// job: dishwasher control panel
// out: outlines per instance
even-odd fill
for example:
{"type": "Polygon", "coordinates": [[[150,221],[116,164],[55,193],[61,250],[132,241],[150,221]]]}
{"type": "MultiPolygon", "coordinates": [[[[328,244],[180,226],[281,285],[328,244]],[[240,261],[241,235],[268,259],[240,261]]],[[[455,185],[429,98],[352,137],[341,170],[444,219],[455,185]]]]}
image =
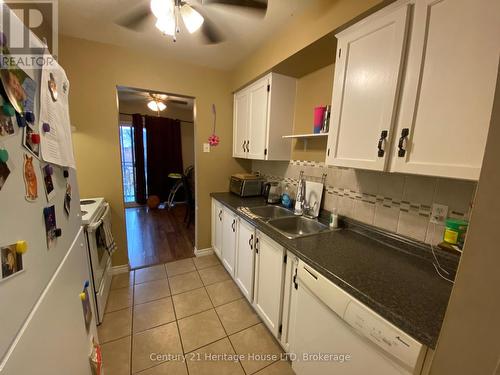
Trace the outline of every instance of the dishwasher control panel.
{"type": "Polygon", "coordinates": [[[414,368],[423,352],[423,345],[409,336],[357,301],[351,300],[347,307],[343,318],[352,327],[379,347],[397,359],[410,368],[414,368]]]}

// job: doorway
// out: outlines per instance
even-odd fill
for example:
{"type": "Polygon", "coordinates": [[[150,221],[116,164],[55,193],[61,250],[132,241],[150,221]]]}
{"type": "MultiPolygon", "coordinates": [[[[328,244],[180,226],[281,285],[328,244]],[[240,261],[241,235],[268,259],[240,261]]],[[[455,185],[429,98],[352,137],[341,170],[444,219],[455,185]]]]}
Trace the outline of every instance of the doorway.
{"type": "Polygon", "coordinates": [[[194,256],[195,232],[195,207],[194,130],[194,99],[186,96],[155,92],[149,90],[118,86],[117,90],[119,105],[119,131],[123,196],[125,214],[128,252],[130,267],[135,269],[194,256]]]}

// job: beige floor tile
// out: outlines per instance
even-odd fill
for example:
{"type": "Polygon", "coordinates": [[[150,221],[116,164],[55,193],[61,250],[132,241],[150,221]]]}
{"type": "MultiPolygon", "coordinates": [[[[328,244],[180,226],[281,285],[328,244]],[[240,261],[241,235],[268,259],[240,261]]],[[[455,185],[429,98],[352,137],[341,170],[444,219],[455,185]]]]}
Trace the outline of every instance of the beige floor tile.
{"type": "Polygon", "coordinates": [[[184,273],[196,271],[196,269],[193,261],[192,258],[187,258],[189,259],[184,259],[172,262],[166,263],[165,265],[168,277],[170,277],[184,273]]]}
{"type": "Polygon", "coordinates": [[[102,345],[103,367],[103,373],[107,375],[129,375],[130,373],[131,338],[131,336],[129,336],[119,340],[113,341],[102,345]]]}
{"type": "Polygon", "coordinates": [[[159,299],[164,298],[170,296],[169,284],[167,279],[162,279],[140,284],[134,286],[134,303],[135,305],[159,299]]]}
{"type": "Polygon", "coordinates": [[[135,333],[171,322],[175,320],[175,316],[172,301],[170,297],[157,300],[134,306],[133,329],[134,333],[135,333]]]}
{"type": "Polygon", "coordinates": [[[236,375],[240,374],[244,375],[244,372],[238,360],[233,358],[235,354],[228,339],[224,337],[223,339],[195,351],[187,355],[187,362],[190,375],[211,375],[215,374],[220,375],[236,375]]]}
{"type": "Polygon", "coordinates": [[[100,343],[103,343],[121,338],[127,336],[131,335],[132,321],[132,311],[131,307],[126,309],[104,314],[103,323],[98,327],[98,334],[100,343]]]}
{"type": "Polygon", "coordinates": [[[113,276],[111,286],[111,290],[115,289],[122,288],[126,287],[130,285],[133,285],[134,281],[134,271],[129,271],[131,272],[121,273],[113,276]]]}
{"type": "Polygon", "coordinates": [[[292,369],[291,365],[288,361],[284,360],[276,362],[265,368],[254,374],[257,375],[295,375],[295,373],[292,369]]]}
{"type": "Polygon", "coordinates": [[[204,256],[196,257],[193,259],[196,267],[197,269],[201,269],[217,265],[221,264],[220,263],[220,262],[216,255],[211,254],[213,255],[208,255],[204,256]]]}
{"type": "Polygon", "coordinates": [[[169,279],[170,284],[171,288],[172,294],[177,294],[202,287],[203,285],[201,281],[200,277],[196,271],[187,273],[175,276],[169,279]]]}
{"type": "Polygon", "coordinates": [[[167,277],[164,265],[158,265],[135,270],[135,284],[138,284],[155,280],[163,279],[167,277]]]}
{"type": "Polygon", "coordinates": [[[256,324],[260,322],[258,315],[254,311],[245,298],[243,298],[218,307],[217,306],[216,311],[228,335],[235,333],[256,324]]]}
{"type": "Polygon", "coordinates": [[[263,368],[274,361],[281,358],[282,352],[281,348],[276,342],[265,326],[261,323],[245,330],[237,333],[229,337],[234,347],[237,354],[248,355],[260,355],[273,356],[275,360],[254,360],[246,359],[241,361],[245,371],[248,374],[253,373],[263,368]]]}
{"type": "Polygon", "coordinates": [[[182,354],[182,348],[176,323],[174,322],[139,333],[133,335],[132,352],[132,372],[137,372],[154,366],[166,360],[163,356],[152,360],[151,356],[154,352],[159,355],[167,355],[171,357],[180,357],[182,354]]]}
{"type": "Polygon", "coordinates": [[[178,360],[180,361],[173,360],[175,361],[171,361],[165,362],[159,365],[143,371],[133,374],[142,375],[188,375],[188,374],[185,362],[178,360]]]}
{"type": "Polygon", "coordinates": [[[243,297],[243,296],[238,287],[232,280],[228,280],[213,284],[207,286],[206,289],[214,306],[218,306],[238,299],[243,297]]]}
{"type": "Polygon", "coordinates": [[[192,351],[226,336],[225,332],[214,310],[213,309],[179,320],[178,323],[184,349],[185,353],[192,351]]]}
{"type": "Polygon", "coordinates": [[[119,310],[132,306],[133,287],[127,287],[125,288],[116,289],[110,291],[108,299],[106,306],[106,312],[111,312],[119,310]]]}
{"type": "Polygon", "coordinates": [[[212,284],[229,279],[230,275],[227,273],[222,265],[215,266],[199,270],[199,273],[204,285],[208,285],[212,284]]]}
{"type": "Polygon", "coordinates": [[[213,308],[212,304],[204,287],[172,296],[176,314],[178,320],[179,319],[213,308]]]}

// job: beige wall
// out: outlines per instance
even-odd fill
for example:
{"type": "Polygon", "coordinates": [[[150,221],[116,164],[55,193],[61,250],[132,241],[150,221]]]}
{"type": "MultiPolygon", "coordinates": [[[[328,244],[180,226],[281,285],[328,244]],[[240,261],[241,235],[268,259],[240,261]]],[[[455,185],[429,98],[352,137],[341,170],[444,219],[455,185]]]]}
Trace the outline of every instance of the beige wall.
{"type": "MultiPolygon", "coordinates": [[[[182,149],[183,169],[185,169],[189,166],[194,164],[194,122],[193,110],[189,108],[180,108],[174,105],[167,105],[167,108],[161,112],[161,116],[164,117],[181,120],[181,137],[182,149]]],[[[125,115],[123,113],[131,114],[134,113],[138,113],[145,115],[154,116],[155,113],[146,108],[146,102],[140,101],[129,101],[119,100],[120,120],[131,121],[131,116],[125,115]]]]}
{"type": "Polygon", "coordinates": [[[431,374],[452,374],[456,375],[485,374],[498,375],[500,371],[499,365],[500,355],[500,274],[499,270],[500,260],[500,252],[497,235],[498,223],[496,216],[500,210],[500,177],[498,173],[500,169],[500,91],[500,82],[497,78],[497,86],[492,118],[482,168],[466,241],[457,276],[448,307],[431,368],[431,374]]]}
{"type": "MultiPolygon", "coordinates": [[[[331,105],[334,65],[332,64],[309,74],[297,80],[297,87],[295,104],[294,125],[294,134],[313,133],[313,108],[320,105],[331,105]]],[[[304,140],[294,140],[292,143],[292,159],[297,160],[324,161],[327,141],[327,137],[321,138],[307,139],[307,149],[304,151],[304,140]]]]}
{"type": "Polygon", "coordinates": [[[232,140],[232,95],[227,73],[179,62],[163,55],[137,53],[129,49],[62,36],[60,43],[59,57],[71,83],[70,98],[70,113],[72,124],[78,129],[73,138],[79,184],[82,197],[103,196],[111,203],[114,234],[119,248],[113,259],[113,265],[127,264],[124,212],[122,195],[118,130],[116,125],[118,121],[117,85],[144,88],[157,91],[195,97],[197,192],[197,249],[210,247],[210,204],[209,193],[213,191],[224,191],[228,189],[229,174],[251,169],[248,163],[231,158],[232,140]],[[217,105],[217,131],[221,138],[221,144],[208,153],[202,153],[202,143],[206,141],[212,130],[211,107],[212,102],[217,105]]]}
{"type": "Polygon", "coordinates": [[[274,66],[313,42],[346,23],[370,8],[382,2],[381,0],[320,0],[302,13],[297,15],[284,27],[276,33],[255,52],[239,64],[233,75],[233,90],[240,88],[250,81],[269,70],[274,66]]]}

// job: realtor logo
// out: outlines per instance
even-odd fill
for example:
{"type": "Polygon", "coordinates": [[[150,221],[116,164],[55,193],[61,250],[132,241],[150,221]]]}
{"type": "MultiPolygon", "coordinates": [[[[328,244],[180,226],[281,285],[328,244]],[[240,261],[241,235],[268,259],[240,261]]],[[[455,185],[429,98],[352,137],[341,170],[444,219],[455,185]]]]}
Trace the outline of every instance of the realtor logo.
{"type": "Polygon", "coordinates": [[[24,1],[10,0],[0,1],[0,23],[1,63],[1,68],[11,68],[15,65],[20,68],[37,69],[51,64],[54,60],[46,55],[49,53],[54,56],[57,56],[58,41],[58,27],[57,0],[24,1]]]}

